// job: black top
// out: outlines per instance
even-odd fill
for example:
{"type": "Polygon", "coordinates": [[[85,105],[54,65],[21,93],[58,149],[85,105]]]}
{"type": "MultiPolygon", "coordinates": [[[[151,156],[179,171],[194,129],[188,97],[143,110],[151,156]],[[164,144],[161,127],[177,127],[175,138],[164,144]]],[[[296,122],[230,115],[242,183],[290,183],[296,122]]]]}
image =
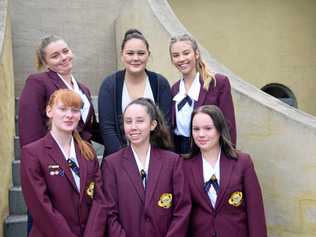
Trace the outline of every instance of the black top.
{"type": "MultiPolygon", "coordinates": [[[[122,112],[122,94],[125,74],[125,70],[121,70],[105,78],[101,86],[98,99],[99,117],[99,122],[104,143],[104,156],[108,155],[117,151],[121,148],[126,146],[127,142],[125,138],[123,127],[122,112]]],[[[168,126],[171,124],[171,102],[172,100],[170,86],[168,81],[162,75],[146,70],[146,73],[149,79],[150,85],[154,96],[155,104],[159,107],[163,114],[168,126]]]]}

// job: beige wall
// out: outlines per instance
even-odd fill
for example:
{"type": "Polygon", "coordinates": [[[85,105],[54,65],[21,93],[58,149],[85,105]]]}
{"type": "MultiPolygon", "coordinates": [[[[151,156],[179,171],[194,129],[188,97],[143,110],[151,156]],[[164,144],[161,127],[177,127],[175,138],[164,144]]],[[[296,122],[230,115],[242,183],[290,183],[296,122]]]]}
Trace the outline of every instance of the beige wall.
{"type": "Polygon", "coordinates": [[[314,102],[316,87],[316,0],[266,0],[262,1],[234,0],[200,0],[196,2],[189,0],[169,0],[171,6],[181,21],[188,29],[214,57],[244,79],[259,88],[271,83],[280,83],[285,85],[293,91],[298,101],[298,108],[316,116],[316,107],[314,102]]]}
{"type": "Polygon", "coordinates": [[[0,237],[3,237],[3,226],[4,220],[8,213],[8,191],[11,185],[11,162],[14,156],[14,149],[13,145],[14,133],[14,113],[15,115],[14,107],[14,80],[13,73],[12,42],[9,19],[6,14],[7,4],[6,0],[0,0],[0,66],[0,96],[1,100],[0,107],[0,125],[1,129],[0,150],[0,237]]]}
{"type": "Polygon", "coordinates": [[[83,0],[58,0],[50,1],[34,0],[30,1],[20,0],[12,0],[11,7],[13,42],[14,68],[16,85],[16,96],[18,96],[28,75],[36,71],[34,66],[35,50],[41,38],[50,34],[57,34],[64,38],[72,49],[76,57],[74,63],[74,75],[77,80],[83,82],[88,85],[94,95],[98,93],[99,87],[104,77],[116,69],[115,39],[113,23],[119,12],[121,5],[127,0],[95,0],[91,1],[83,0]]]}
{"type": "MultiPolygon", "coordinates": [[[[258,90],[253,86],[245,82],[209,55],[207,51],[202,48],[202,53],[208,64],[217,71],[224,73],[229,76],[232,85],[234,102],[236,111],[238,130],[238,147],[252,155],[262,187],[268,227],[270,237],[309,237],[316,236],[316,124],[315,118],[292,108],[258,90]]],[[[116,22],[116,35],[120,40],[125,30],[131,27],[139,27],[147,37],[151,46],[154,59],[150,64],[150,68],[162,73],[174,81],[178,77],[170,63],[167,49],[170,36],[185,32],[186,30],[173,13],[166,0],[129,0],[122,10],[119,18],[116,22]]],[[[191,8],[192,13],[196,10],[191,8]]]]}

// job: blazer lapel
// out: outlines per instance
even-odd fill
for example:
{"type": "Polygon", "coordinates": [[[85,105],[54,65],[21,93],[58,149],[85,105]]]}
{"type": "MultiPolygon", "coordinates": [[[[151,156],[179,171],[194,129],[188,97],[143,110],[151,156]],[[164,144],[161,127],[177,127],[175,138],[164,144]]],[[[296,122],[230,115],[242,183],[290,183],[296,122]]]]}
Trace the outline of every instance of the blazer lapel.
{"type": "Polygon", "coordinates": [[[223,204],[224,197],[227,190],[228,185],[230,181],[233,170],[233,168],[235,164],[234,160],[227,158],[223,151],[222,153],[221,151],[220,166],[220,186],[215,207],[218,210],[223,204]]]}
{"type": "Polygon", "coordinates": [[[123,153],[123,166],[134,187],[138,194],[138,195],[142,202],[144,202],[145,197],[145,193],[144,188],[142,184],[141,179],[133,153],[131,147],[129,146],[123,153]]]}
{"type": "Polygon", "coordinates": [[[202,157],[200,153],[199,155],[194,158],[195,160],[193,164],[192,170],[192,176],[194,177],[195,185],[198,189],[203,200],[204,200],[203,204],[209,208],[206,209],[210,210],[211,213],[214,209],[208,195],[204,190],[204,185],[203,170],[202,157]]]}
{"type": "Polygon", "coordinates": [[[205,104],[204,103],[204,102],[206,98],[207,92],[203,87],[204,83],[201,77],[201,75],[199,80],[200,82],[200,90],[198,99],[197,103],[194,103],[194,109],[195,109],[205,104]]]}
{"type": "Polygon", "coordinates": [[[77,144],[75,144],[76,156],[79,165],[80,179],[80,203],[86,191],[85,188],[86,188],[87,172],[87,165],[85,159],[81,153],[77,144]]]}
{"type": "Polygon", "coordinates": [[[180,80],[176,82],[172,88],[172,92],[171,90],[172,96],[172,109],[171,113],[173,114],[171,114],[172,122],[171,120],[172,124],[172,128],[175,128],[176,126],[176,103],[173,99],[174,96],[178,94],[179,90],[180,80]]]}
{"type": "Polygon", "coordinates": [[[55,161],[60,167],[64,172],[65,175],[75,190],[78,192],[77,186],[76,186],[74,178],[72,174],[64,156],[58,145],[49,132],[48,135],[46,135],[47,138],[45,143],[45,147],[47,150],[47,152],[51,159],[55,161]]]}
{"type": "Polygon", "coordinates": [[[148,173],[148,178],[146,188],[146,194],[145,192],[146,198],[144,199],[150,201],[155,190],[156,185],[159,179],[159,177],[161,170],[163,164],[162,163],[160,155],[159,150],[158,150],[152,146],[151,149],[150,159],[148,173]]]}
{"type": "Polygon", "coordinates": [[[65,89],[69,88],[67,86],[58,75],[57,73],[51,70],[48,70],[47,73],[48,75],[52,80],[58,89],[65,89]]]}

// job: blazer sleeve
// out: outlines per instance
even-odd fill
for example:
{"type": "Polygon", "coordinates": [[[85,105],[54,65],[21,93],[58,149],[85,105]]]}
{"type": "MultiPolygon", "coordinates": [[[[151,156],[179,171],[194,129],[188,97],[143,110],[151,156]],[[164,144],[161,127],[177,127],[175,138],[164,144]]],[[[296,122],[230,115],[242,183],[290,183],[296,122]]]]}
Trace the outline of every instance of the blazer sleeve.
{"type": "Polygon", "coordinates": [[[119,221],[119,216],[117,200],[118,200],[118,195],[116,189],[116,185],[115,172],[111,166],[110,168],[110,165],[107,159],[104,159],[103,162],[102,166],[103,188],[107,212],[107,235],[109,236],[122,237],[126,237],[126,234],[124,229],[119,221]]]}
{"type": "Polygon", "coordinates": [[[33,218],[36,222],[39,229],[42,234],[47,237],[63,236],[76,237],[76,236],[71,230],[63,216],[53,206],[47,193],[47,187],[42,169],[38,157],[25,148],[22,149],[21,170],[21,182],[22,190],[26,204],[33,218]]]}
{"type": "Polygon", "coordinates": [[[267,237],[267,231],[266,226],[264,209],[262,195],[260,185],[252,162],[250,157],[248,155],[248,166],[246,169],[244,177],[244,188],[247,211],[249,237],[267,237]]]}
{"type": "Polygon", "coordinates": [[[105,154],[109,154],[113,153],[121,148],[121,143],[118,135],[116,131],[116,121],[115,99],[114,86],[115,80],[109,80],[114,78],[106,78],[103,82],[100,89],[99,94],[98,100],[99,118],[99,122],[105,150],[105,154]]]}
{"type": "Polygon", "coordinates": [[[39,139],[44,136],[47,132],[46,119],[45,108],[46,110],[46,89],[44,85],[41,81],[34,77],[30,76],[26,81],[25,85],[21,93],[19,101],[19,114],[18,118],[20,143],[21,147],[34,141],[39,139]]]}
{"type": "Polygon", "coordinates": [[[166,236],[167,237],[179,237],[186,236],[189,222],[189,217],[191,209],[191,205],[190,194],[188,189],[188,185],[184,176],[183,168],[183,160],[179,157],[175,165],[173,176],[173,185],[175,205],[173,211],[172,220],[166,236]]]}
{"type": "Polygon", "coordinates": [[[230,83],[227,77],[225,77],[224,84],[221,88],[221,90],[219,94],[218,105],[219,107],[222,111],[224,115],[230,131],[231,139],[232,142],[234,146],[236,146],[237,140],[236,123],[235,118],[235,114],[232,96],[230,83]]]}
{"type": "Polygon", "coordinates": [[[104,237],[106,225],[106,221],[107,215],[105,205],[105,201],[102,188],[102,180],[101,171],[100,171],[98,162],[96,156],[95,159],[94,164],[95,184],[95,193],[93,202],[90,210],[88,219],[84,233],[83,237],[104,237]]]}
{"type": "Polygon", "coordinates": [[[171,128],[171,113],[172,99],[171,90],[168,80],[163,77],[157,77],[160,79],[159,98],[160,96],[159,103],[159,107],[162,112],[166,122],[169,128],[171,128]]]}

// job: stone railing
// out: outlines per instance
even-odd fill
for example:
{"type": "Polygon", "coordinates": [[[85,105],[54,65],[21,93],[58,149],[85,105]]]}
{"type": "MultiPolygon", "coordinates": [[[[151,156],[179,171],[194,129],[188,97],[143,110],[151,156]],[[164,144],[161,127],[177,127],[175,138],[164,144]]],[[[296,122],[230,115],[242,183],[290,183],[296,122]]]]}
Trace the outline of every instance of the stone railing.
{"type": "Polygon", "coordinates": [[[0,96],[1,100],[0,107],[0,125],[1,129],[0,150],[0,224],[0,237],[3,237],[3,222],[8,213],[8,191],[11,184],[11,162],[13,158],[13,154],[14,148],[13,144],[14,138],[14,108],[15,110],[14,101],[14,84],[12,51],[10,21],[8,15],[8,0],[0,0],[0,96]]]}
{"type": "MultiPolygon", "coordinates": [[[[213,70],[226,74],[230,78],[236,111],[238,131],[238,148],[251,154],[254,160],[257,172],[262,185],[268,227],[270,237],[276,236],[297,237],[310,237],[316,235],[316,121],[314,117],[301,111],[292,108],[252,86],[244,81],[224,66],[219,63],[202,47],[202,54],[204,59],[213,70]]],[[[124,32],[129,28],[137,28],[141,30],[150,43],[151,56],[149,68],[164,74],[172,83],[179,77],[170,62],[168,50],[168,45],[170,37],[187,31],[174,14],[166,0],[129,0],[121,10],[120,16],[116,21],[116,42],[119,47],[124,32]]],[[[201,26],[207,30],[207,25],[201,26]]],[[[121,53],[118,47],[117,54],[121,53]]]]}

